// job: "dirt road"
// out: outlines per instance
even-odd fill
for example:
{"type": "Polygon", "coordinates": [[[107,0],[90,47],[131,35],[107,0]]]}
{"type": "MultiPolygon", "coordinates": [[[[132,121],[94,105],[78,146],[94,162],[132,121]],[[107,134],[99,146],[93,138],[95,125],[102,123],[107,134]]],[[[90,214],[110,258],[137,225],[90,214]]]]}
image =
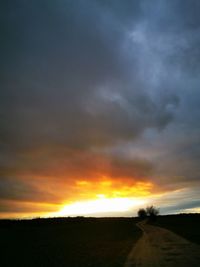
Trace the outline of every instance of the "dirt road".
{"type": "Polygon", "coordinates": [[[143,232],[142,236],[135,245],[129,255],[125,264],[125,267],[200,267],[200,246],[192,243],[170,231],[166,229],[150,225],[144,221],[137,224],[137,225],[143,232]]]}

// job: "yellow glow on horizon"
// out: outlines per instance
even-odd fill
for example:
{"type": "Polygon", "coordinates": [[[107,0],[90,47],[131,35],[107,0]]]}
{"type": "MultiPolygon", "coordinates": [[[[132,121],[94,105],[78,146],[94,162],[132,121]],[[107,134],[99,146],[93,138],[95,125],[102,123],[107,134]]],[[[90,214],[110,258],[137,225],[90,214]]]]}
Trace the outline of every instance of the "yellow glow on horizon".
{"type": "Polygon", "coordinates": [[[145,197],[150,195],[152,190],[154,186],[151,182],[144,181],[134,181],[129,179],[125,179],[113,180],[112,179],[108,177],[104,177],[103,180],[90,181],[82,180],[77,180],[75,183],[75,195],[79,197],[79,199],[83,201],[85,199],[94,199],[100,195],[104,195],[105,197],[110,199],[113,198],[118,198],[145,197]]]}
{"type": "Polygon", "coordinates": [[[81,201],[66,205],[55,215],[58,216],[72,216],[85,215],[98,214],[109,212],[124,212],[132,209],[140,205],[142,205],[146,203],[147,202],[143,199],[131,198],[107,198],[102,194],[98,196],[99,198],[95,200],[81,201]]]}
{"type": "Polygon", "coordinates": [[[82,179],[75,181],[74,186],[75,191],[73,192],[77,199],[66,200],[66,204],[64,204],[60,210],[53,215],[58,216],[81,216],[95,214],[99,215],[106,213],[117,213],[129,211],[133,210],[143,204],[147,203],[146,199],[151,193],[153,187],[152,183],[145,181],[135,181],[128,179],[123,179],[115,180],[105,176],[99,180],[87,181],[89,180],[82,179]]]}
{"type": "Polygon", "coordinates": [[[97,176],[97,178],[87,179],[84,177],[70,180],[67,186],[65,180],[60,179],[55,191],[54,180],[49,180],[47,176],[39,185],[37,185],[38,181],[45,177],[32,177],[33,185],[38,187],[42,191],[47,194],[44,202],[42,195],[40,200],[35,201],[35,199],[29,202],[21,201],[6,201],[5,204],[13,207],[13,212],[1,213],[1,218],[25,218],[46,217],[83,216],[87,215],[102,216],[108,216],[117,215],[130,214],[147,203],[147,199],[152,196],[154,189],[154,184],[145,180],[139,180],[137,178],[131,179],[124,177],[115,179],[108,176],[97,176]],[[19,212],[14,212],[16,210],[19,212]]]}

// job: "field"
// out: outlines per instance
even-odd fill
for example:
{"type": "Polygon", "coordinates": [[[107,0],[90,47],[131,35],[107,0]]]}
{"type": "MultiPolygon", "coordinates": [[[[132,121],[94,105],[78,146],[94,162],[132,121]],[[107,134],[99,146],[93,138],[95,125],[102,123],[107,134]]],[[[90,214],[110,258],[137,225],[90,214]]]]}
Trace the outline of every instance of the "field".
{"type": "Polygon", "coordinates": [[[4,220],[0,220],[0,252],[1,250],[0,266],[5,267],[9,267],[13,266],[18,267],[48,267],[96,267],[122,267],[129,252],[134,244],[141,235],[141,231],[134,225],[137,219],[127,218],[61,218],[57,219],[41,219],[14,221],[4,220]]]}
{"type": "MultiPolygon", "coordinates": [[[[135,226],[139,219],[133,218],[88,218],[78,217],[76,218],[65,218],[22,220],[0,220],[0,249],[1,253],[0,262],[0,266],[5,267],[9,267],[13,266],[18,267],[71,267],[123,267],[127,256],[142,234],[141,230],[135,226]]],[[[154,224],[168,229],[178,234],[195,243],[200,244],[200,214],[183,215],[175,215],[159,216],[157,221],[154,224]]]]}
{"type": "Polygon", "coordinates": [[[200,244],[200,214],[180,214],[178,215],[173,215],[159,216],[157,222],[154,224],[168,229],[174,232],[195,243],[200,244]]]}

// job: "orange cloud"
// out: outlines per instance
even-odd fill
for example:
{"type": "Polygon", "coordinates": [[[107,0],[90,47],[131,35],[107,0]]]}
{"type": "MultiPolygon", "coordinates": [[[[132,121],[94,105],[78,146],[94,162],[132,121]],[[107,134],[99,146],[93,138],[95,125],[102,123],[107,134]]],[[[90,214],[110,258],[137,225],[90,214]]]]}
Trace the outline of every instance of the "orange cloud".
{"type": "MultiPolygon", "coordinates": [[[[77,201],[94,200],[102,197],[111,198],[139,197],[149,195],[156,188],[150,178],[152,167],[150,163],[146,161],[138,159],[129,159],[117,156],[101,154],[97,152],[59,149],[53,152],[49,149],[42,148],[41,150],[33,150],[33,154],[30,150],[26,158],[26,154],[11,168],[4,171],[5,178],[1,179],[2,186],[0,188],[0,200],[11,201],[22,204],[20,210],[25,213],[44,212],[46,206],[48,211],[48,205],[52,205],[53,209],[58,208],[64,204],[71,203],[77,201]],[[28,210],[28,204],[31,209],[28,210]],[[40,204],[44,204],[44,208],[40,204]]],[[[9,206],[4,203],[4,207],[10,212],[18,210],[17,204],[9,206]]]]}
{"type": "Polygon", "coordinates": [[[103,180],[92,181],[79,180],[75,182],[76,186],[77,196],[78,194],[80,198],[89,199],[94,199],[102,195],[108,198],[121,197],[137,197],[146,196],[150,194],[153,188],[153,184],[151,182],[131,181],[133,180],[124,179],[120,179],[116,180],[107,178],[103,178],[103,180]]]}

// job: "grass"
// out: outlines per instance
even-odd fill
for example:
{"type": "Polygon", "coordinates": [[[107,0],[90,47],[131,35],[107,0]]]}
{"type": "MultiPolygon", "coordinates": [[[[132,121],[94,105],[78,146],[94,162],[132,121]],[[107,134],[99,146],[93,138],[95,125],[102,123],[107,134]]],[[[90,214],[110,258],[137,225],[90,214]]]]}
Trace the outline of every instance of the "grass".
{"type": "Polygon", "coordinates": [[[173,231],[174,232],[195,243],[200,244],[200,214],[181,214],[177,215],[173,215],[159,216],[157,221],[155,224],[173,231]]]}
{"type": "Polygon", "coordinates": [[[0,220],[0,249],[1,253],[0,264],[3,267],[13,266],[18,267],[33,267],[66,267],[122,267],[130,250],[141,234],[140,230],[135,225],[136,219],[128,218],[61,218],[57,219],[40,219],[16,221],[0,220]]]}

